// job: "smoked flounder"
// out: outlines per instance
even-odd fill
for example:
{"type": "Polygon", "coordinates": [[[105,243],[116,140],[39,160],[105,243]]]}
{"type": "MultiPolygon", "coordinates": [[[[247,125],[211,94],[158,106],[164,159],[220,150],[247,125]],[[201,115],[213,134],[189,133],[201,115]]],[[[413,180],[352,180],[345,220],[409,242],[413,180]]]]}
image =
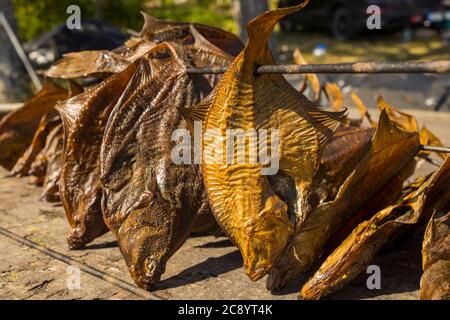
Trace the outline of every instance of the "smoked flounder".
{"type": "Polygon", "coordinates": [[[60,181],[62,160],[63,154],[64,136],[63,126],[61,122],[59,125],[52,130],[49,134],[47,138],[46,145],[43,150],[46,156],[46,168],[45,175],[43,183],[43,191],[40,199],[50,202],[60,202],[60,196],[59,183],[60,181]]]}
{"type": "Polygon", "coordinates": [[[226,55],[230,57],[235,56],[242,50],[243,46],[239,38],[233,34],[220,29],[200,24],[183,23],[160,20],[144,13],[143,14],[145,21],[143,28],[138,37],[134,37],[124,43],[124,45],[111,51],[100,50],[94,51],[84,51],[65,54],[63,58],[56,62],[46,73],[47,77],[67,79],[92,76],[105,78],[113,74],[121,72],[132,63],[138,60],[156,45],[165,41],[175,41],[185,46],[187,51],[191,50],[193,55],[197,56],[197,66],[221,66],[224,64],[219,61],[215,62],[210,60],[211,54],[207,52],[205,57],[201,55],[204,50],[214,51],[216,56],[226,55]],[[206,41],[207,45],[203,47],[196,45],[190,46],[189,43],[191,37],[195,37],[197,43],[206,41]],[[198,63],[206,58],[205,64],[198,63]]]}
{"type": "Polygon", "coordinates": [[[450,300],[450,211],[443,216],[435,217],[431,219],[426,231],[422,250],[423,262],[423,267],[424,273],[421,279],[421,287],[420,298],[423,300],[450,300]]]}
{"type": "MultiPolygon", "coordinates": [[[[337,290],[352,280],[367,268],[375,255],[382,246],[397,237],[403,232],[420,223],[425,223],[430,219],[434,212],[447,212],[450,208],[450,161],[447,160],[429,179],[421,179],[405,189],[409,191],[395,204],[381,210],[370,219],[360,224],[353,231],[333,252],[314,275],[303,287],[300,294],[301,299],[318,299],[337,290]]],[[[442,267],[428,268],[437,262],[448,267],[448,261],[450,257],[449,243],[448,239],[449,235],[448,217],[431,221],[425,236],[423,253],[424,257],[424,270],[430,269],[423,278],[422,285],[422,299],[450,297],[450,282],[449,273],[442,267]],[[437,279],[443,281],[438,284],[437,279]]]]}
{"type": "Polygon", "coordinates": [[[11,172],[11,175],[21,177],[29,175],[29,172],[32,164],[35,160],[39,153],[44,149],[46,140],[47,137],[52,130],[61,123],[61,119],[59,115],[55,109],[53,112],[49,112],[42,117],[41,120],[30,145],[25,152],[19,159],[14,166],[11,172]]]}
{"type": "Polygon", "coordinates": [[[378,127],[368,151],[361,159],[340,187],[335,198],[321,204],[308,216],[269,275],[267,286],[271,289],[277,289],[285,286],[289,283],[299,279],[312,265],[320,256],[324,247],[338,229],[346,223],[357,224],[366,218],[396,201],[401,195],[401,187],[403,183],[413,172],[416,162],[415,158],[419,151],[420,146],[418,128],[415,118],[400,112],[391,107],[382,110],[378,127]],[[352,220],[355,216],[359,216],[357,220],[352,220]]]}
{"type": "Polygon", "coordinates": [[[178,141],[171,136],[178,129],[188,133],[186,121],[181,118],[178,108],[190,107],[208,95],[212,89],[206,78],[200,75],[187,75],[186,68],[193,62],[177,49],[176,44],[163,43],[151,50],[143,59],[137,71],[123,94],[121,99],[112,112],[106,127],[101,152],[101,181],[104,189],[103,208],[105,222],[116,236],[121,252],[136,283],[143,288],[148,288],[160,279],[167,261],[184,242],[189,235],[196,216],[210,212],[199,166],[194,164],[174,164],[172,153],[178,141]]]}
{"type": "Polygon", "coordinates": [[[56,105],[59,100],[67,99],[69,95],[68,91],[51,81],[47,81],[44,85],[43,89],[27,102],[20,108],[8,114],[0,120],[0,165],[4,166],[6,169],[11,170],[17,161],[28,148],[39,125],[41,118],[56,105]]]}
{"type": "Polygon", "coordinates": [[[295,216],[291,218],[299,224],[309,212],[308,197],[312,179],[319,163],[319,154],[328,139],[339,125],[343,114],[325,112],[293,88],[289,84],[281,75],[265,75],[255,76],[254,71],[258,65],[275,64],[268,45],[270,35],[277,22],[287,15],[303,8],[309,1],[305,1],[302,5],[267,12],[249,23],[249,41],[245,49],[234,61],[213,93],[200,104],[193,108],[181,111],[189,121],[203,120],[204,133],[202,169],[210,203],[217,220],[227,234],[240,250],[243,257],[247,275],[254,281],[265,275],[282,252],[293,232],[294,224],[288,215],[288,205],[274,191],[269,182],[268,174],[281,174],[293,180],[297,192],[295,216]],[[227,150],[230,145],[236,150],[237,143],[233,140],[229,145],[225,144],[227,131],[236,129],[252,133],[259,132],[274,137],[274,132],[279,131],[279,148],[275,147],[275,139],[264,146],[258,149],[258,139],[244,138],[245,162],[238,161],[238,152],[233,152],[231,156],[220,150],[227,150]],[[250,160],[252,152],[273,156],[279,153],[279,169],[272,170],[261,162],[250,160]],[[218,143],[219,147],[215,152],[207,140],[206,135],[218,143]]]}
{"type": "Polygon", "coordinates": [[[424,237],[422,249],[422,265],[424,273],[421,279],[420,298],[424,300],[450,300],[450,158],[447,157],[444,163],[435,175],[433,183],[428,191],[425,205],[427,210],[431,211],[433,215],[428,224],[424,237]]]}
{"type": "MultiPolygon", "coordinates": [[[[29,175],[30,173],[31,166],[45,146],[47,138],[51,131],[62,122],[60,115],[55,109],[56,103],[48,112],[43,115],[35,132],[32,140],[28,148],[18,160],[14,166],[11,172],[12,175],[21,177],[29,175]]],[[[67,98],[72,97],[81,93],[83,89],[80,85],[70,79],[68,82],[68,94],[67,98]]]]}
{"type": "Polygon", "coordinates": [[[134,63],[122,72],[107,79],[79,95],[58,104],[57,109],[63,118],[65,139],[60,185],[61,193],[61,198],[71,230],[67,238],[70,249],[79,249],[107,231],[101,211],[101,204],[102,190],[100,182],[100,150],[104,129],[111,111],[119,99],[137,69],[138,63],[134,63]]]}
{"type": "Polygon", "coordinates": [[[239,54],[243,48],[241,40],[234,34],[221,29],[197,23],[175,22],[167,21],[158,19],[150,15],[143,13],[145,21],[144,25],[140,34],[140,37],[158,44],[167,41],[171,41],[183,39],[190,35],[193,27],[198,32],[214,46],[227,53],[228,55],[235,56],[239,54]]]}
{"type": "Polygon", "coordinates": [[[359,162],[366,154],[369,151],[375,130],[376,129],[370,128],[340,127],[326,145],[321,155],[319,168],[314,178],[314,186],[313,191],[316,195],[316,205],[329,201],[334,199],[341,185],[350,174],[359,162]]]}

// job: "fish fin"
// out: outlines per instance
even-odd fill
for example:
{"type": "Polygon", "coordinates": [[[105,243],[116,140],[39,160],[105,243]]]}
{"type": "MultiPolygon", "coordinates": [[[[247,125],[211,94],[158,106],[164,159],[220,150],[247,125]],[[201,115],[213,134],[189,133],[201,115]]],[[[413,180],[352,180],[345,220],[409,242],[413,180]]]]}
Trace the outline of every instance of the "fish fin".
{"type": "Polygon", "coordinates": [[[155,41],[157,43],[161,43],[167,40],[166,37],[161,38],[157,37],[167,32],[176,32],[172,34],[180,39],[185,37],[188,33],[185,31],[175,30],[179,28],[187,29],[188,23],[180,22],[176,22],[160,19],[141,11],[141,13],[144,18],[144,24],[139,35],[143,39],[155,41]]]}
{"type": "Polygon", "coordinates": [[[384,109],[392,110],[393,107],[386,101],[382,95],[379,95],[377,98],[377,107],[381,112],[384,109]]]}
{"type": "MultiPolygon", "coordinates": [[[[178,62],[180,71],[181,70],[186,70],[186,68],[194,66],[193,65],[192,58],[186,52],[186,51],[181,48],[177,43],[173,42],[165,42],[157,46],[156,48],[161,48],[162,51],[165,46],[170,52],[170,53],[174,59],[178,62]]],[[[163,68],[164,66],[166,64],[163,64],[163,68]]]]}
{"type": "Polygon", "coordinates": [[[262,46],[267,47],[272,31],[279,21],[289,14],[294,13],[304,8],[309,2],[309,0],[304,0],[302,3],[294,6],[268,11],[254,19],[249,22],[247,30],[248,34],[249,41],[247,47],[254,47],[255,52],[258,54],[264,54],[264,51],[260,51],[258,46],[262,46]]]}
{"type": "Polygon", "coordinates": [[[148,14],[142,11],[141,12],[142,17],[143,15],[144,20],[144,24],[140,33],[141,38],[142,37],[146,37],[144,36],[151,34],[160,27],[160,20],[155,17],[148,14]]]}
{"type": "Polygon", "coordinates": [[[362,121],[365,117],[367,119],[372,127],[375,128],[377,127],[377,123],[372,118],[366,106],[359,95],[357,93],[353,92],[351,94],[351,99],[358,109],[360,114],[360,118],[362,121]]]}
{"type": "Polygon", "coordinates": [[[419,136],[418,132],[413,132],[405,129],[399,124],[399,120],[394,117],[384,108],[381,112],[378,126],[373,142],[373,149],[376,150],[383,148],[389,145],[397,143],[402,140],[409,138],[416,134],[417,137],[417,148],[420,143],[419,136]]]}
{"type": "Polygon", "coordinates": [[[146,85],[150,80],[153,76],[153,71],[148,59],[146,55],[139,61],[139,65],[135,73],[131,79],[124,92],[121,96],[131,96],[135,92],[141,87],[146,85]]]}
{"type": "Polygon", "coordinates": [[[405,131],[416,132],[417,134],[420,130],[417,121],[415,117],[407,113],[399,111],[391,105],[380,95],[377,100],[377,106],[380,111],[385,110],[392,121],[400,128],[405,131]]]}
{"type": "Polygon", "coordinates": [[[217,86],[207,97],[197,104],[190,108],[180,108],[178,109],[183,118],[187,121],[190,128],[194,128],[194,121],[203,121],[206,119],[215,97],[217,90],[217,86]]]}
{"type": "Polygon", "coordinates": [[[192,35],[195,41],[199,47],[209,47],[214,45],[208,40],[199,32],[194,24],[190,24],[189,28],[192,35]]]}
{"type": "Polygon", "coordinates": [[[51,93],[52,92],[56,92],[65,91],[65,89],[58,85],[53,79],[49,78],[45,78],[44,83],[42,89],[35,95],[37,96],[51,93]]]}
{"type": "MultiPolygon", "coordinates": [[[[313,92],[313,100],[315,101],[319,101],[320,99],[321,87],[320,82],[316,74],[310,73],[312,74],[305,74],[300,88],[301,88],[300,92],[304,92],[306,90],[308,82],[310,88],[313,92]]],[[[300,50],[301,49],[296,48],[294,52],[293,57],[296,64],[301,65],[308,65],[307,61],[304,58],[300,50]]]]}
{"type": "Polygon", "coordinates": [[[334,110],[337,111],[341,110],[343,106],[344,100],[343,94],[339,86],[335,83],[327,82],[326,84],[325,82],[324,90],[329,102],[330,107],[334,110]]]}
{"type": "Polygon", "coordinates": [[[316,127],[319,141],[319,145],[321,149],[324,147],[329,140],[334,134],[334,133],[344,121],[347,117],[347,113],[348,113],[346,108],[338,112],[331,112],[322,110],[318,108],[308,110],[308,115],[313,119],[306,119],[309,121],[316,127]]]}
{"type": "Polygon", "coordinates": [[[197,47],[207,50],[213,50],[216,55],[221,56],[225,58],[230,60],[230,61],[234,59],[234,57],[229,54],[206,38],[198,29],[198,27],[194,24],[190,24],[190,25],[189,29],[192,36],[197,47]]]}
{"type": "Polygon", "coordinates": [[[351,95],[350,95],[353,102],[356,106],[357,107],[360,114],[360,118],[362,119],[366,117],[367,112],[367,108],[362,100],[359,95],[354,92],[351,92],[351,95]]]}

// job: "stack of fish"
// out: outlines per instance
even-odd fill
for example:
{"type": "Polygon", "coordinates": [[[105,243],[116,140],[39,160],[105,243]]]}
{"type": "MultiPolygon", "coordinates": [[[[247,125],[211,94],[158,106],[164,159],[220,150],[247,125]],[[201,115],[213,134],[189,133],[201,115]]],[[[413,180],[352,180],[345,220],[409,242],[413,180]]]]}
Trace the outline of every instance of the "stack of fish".
{"type": "MultiPolygon", "coordinates": [[[[148,289],[158,282],[170,257],[178,250],[193,231],[225,233],[241,252],[247,277],[255,281],[267,275],[267,286],[271,291],[297,281],[313,270],[313,275],[301,288],[300,299],[317,299],[337,290],[360,274],[384,245],[396,239],[398,235],[427,224],[423,249],[423,269],[421,299],[446,299],[450,293],[450,230],[448,223],[450,212],[450,159],[440,154],[443,163],[434,173],[411,182],[407,182],[423,161],[429,160],[430,154],[421,150],[421,145],[442,145],[428,129],[419,127],[415,118],[394,108],[381,97],[376,101],[381,113],[378,122],[374,121],[356,92],[351,97],[360,114],[359,119],[348,119],[343,105],[344,95],[337,84],[327,83],[322,87],[316,75],[306,74],[298,91],[280,75],[255,75],[254,70],[258,65],[275,64],[268,42],[274,27],[284,17],[305,7],[306,2],[296,6],[267,12],[250,22],[248,28],[249,41],[244,48],[239,39],[230,33],[203,25],[167,22],[145,15],[145,24],[139,37],[132,38],[117,50],[70,53],[48,70],[47,77],[68,80],[67,90],[49,79],[43,90],[18,110],[4,117],[0,123],[0,164],[19,176],[31,175],[33,183],[45,186],[44,198],[50,201],[61,200],[71,228],[67,243],[71,249],[79,249],[108,231],[113,231],[132,277],[139,286],[148,289]],[[176,164],[172,155],[178,143],[173,134],[179,130],[194,133],[196,143],[198,125],[203,133],[214,132],[215,137],[224,137],[231,130],[277,133],[278,141],[272,141],[258,152],[277,156],[278,166],[274,171],[267,162],[253,161],[249,151],[259,143],[250,137],[243,137],[243,154],[211,151],[204,135],[199,144],[202,158],[199,162],[176,164]],[[224,76],[188,74],[188,67],[229,66],[224,76]],[[98,77],[97,83],[82,87],[79,78],[98,77]],[[318,104],[327,100],[330,112],[318,104]],[[321,260],[322,252],[328,252],[328,258],[321,260]]],[[[307,64],[298,49],[293,56],[297,64],[307,64]]]]}

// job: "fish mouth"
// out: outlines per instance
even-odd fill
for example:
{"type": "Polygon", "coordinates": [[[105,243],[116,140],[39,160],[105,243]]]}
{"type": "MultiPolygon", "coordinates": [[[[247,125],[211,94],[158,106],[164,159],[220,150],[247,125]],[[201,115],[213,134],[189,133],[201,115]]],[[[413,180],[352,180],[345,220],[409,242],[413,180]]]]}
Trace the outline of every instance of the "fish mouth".
{"type": "Polygon", "coordinates": [[[84,248],[88,242],[80,235],[80,230],[78,229],[73,229],[69,234],[67,237],[67,241],[69,249],[72,250],[80,250],[84,248]]]}
{"type": "Polygon", "coordinates": [[[280,290],[287,286],[288,284],[288,280],[291,276],[291,274],[289,270],[288,270],[284,273],[279,272],[281,271],[276,270],[272,270],[272,271],[269,275],[266,282],[266,286],[267,290],[272,291],[280,290]]]}
{"type": "Polygon", "coordinates": [[[150,291],[153,289],[154,289],[154,284],[157,283],[143,277],[139,279],[135,279],[135,284],[136,282],[137,286],[145,290],[150,291]]]}
{"type": "Polygon", "coordinates": [[[146,290],[150,290],[160,281],[161,277],[165,270],[165,267],[158,263],[155,259],[149,257],[144,260],[144,264],[141,268],[131,267],[129,269],[131,275],[138,286],[146,290]]]}
{"type": "Polygon", "coordinates": [[[156,273],[152,276],[144,275],[135,275],[131,274],[135,282],[139,287],[144,289],[148,291],[151,291],[160,280],[161,278],[161,273],[156,273]]]}
{"type": "Polygon", "coordinates": [[[321,297],[322,293],[318,284],[314,284],[312,285],[307,283],[300,291],[297,298],[300,300],[319,300],[321,297]]]}
{"type": "Polygon", "coordinates": [[[260,267],[255,269],[251,269],[246,271],[247,276],[253,281],[257,281],[259,280],[269,273],[270,269],[271,269],[270,266],[266,266],[268,267],[260,267]]]}

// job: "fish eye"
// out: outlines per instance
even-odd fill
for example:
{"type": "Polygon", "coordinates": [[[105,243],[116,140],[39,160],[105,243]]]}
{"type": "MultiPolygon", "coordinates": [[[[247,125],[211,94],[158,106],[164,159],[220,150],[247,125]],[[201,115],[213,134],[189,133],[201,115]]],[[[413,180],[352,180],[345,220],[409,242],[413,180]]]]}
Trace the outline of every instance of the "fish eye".
{"type": "Polygon", "coordinates": [[[152,257],[154,256],[149,256],[151,257],[147,257],[144,263],[144,267],[145,275],[149,277],[152,277],[157,267],[157,260],[152,257]]]}

